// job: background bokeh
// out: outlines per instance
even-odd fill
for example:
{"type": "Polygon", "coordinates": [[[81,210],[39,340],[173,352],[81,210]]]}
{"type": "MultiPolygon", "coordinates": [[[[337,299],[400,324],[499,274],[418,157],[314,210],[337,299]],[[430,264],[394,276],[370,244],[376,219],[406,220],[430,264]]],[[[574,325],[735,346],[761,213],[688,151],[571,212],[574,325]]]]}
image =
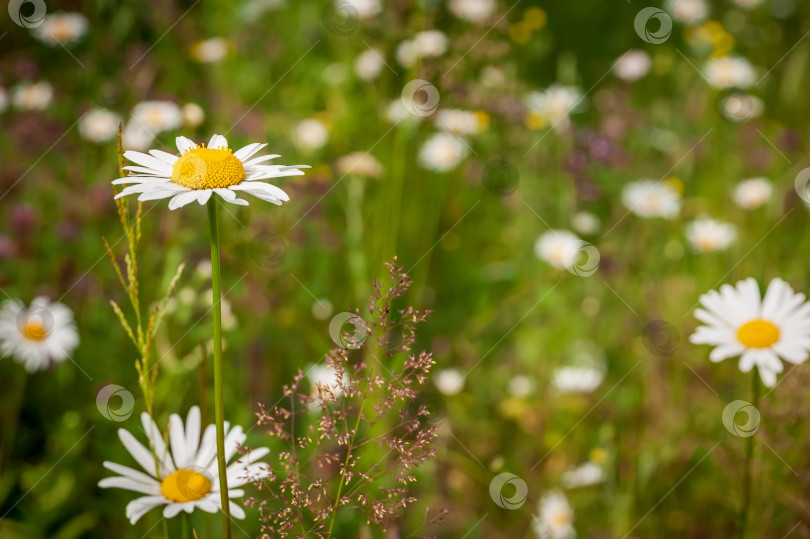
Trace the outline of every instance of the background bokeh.
{"type": "MultiPolygon", "coordinates": [[[[108,300],[126,301],[103,248],[103,235],[121,256],[125,248],[109,182],[118,177],[115,139],[95,140],[85,116],[99,107],[118,115],[126,129],[144,120],[133,113],[139,102],[168,101],[178,108],[159,111],[148,137],[131,129],[124,146],[172,150],[175,135],[206,142],[212,133],[225,134],[234,147],[265,140],[284,164],[311,164],[308,174],[278,182],[292,200],[280,208],[251,198],[250,206],[220,212],[226,317],[226,409],[229,420],[250,428],[259,402],[273,405],[296,371],[319,363],[332,345],[328,324],[335,315],[366,303],[371,280],[395,254],[414,281],[408,302],[434,313],[420,331],[418,345],[435,354],[434,375],[419,398],[430,405],[439,428],[435,459],[418,470],[414,505],[389,537],[530,537],[538,502],[547,492],[564,489],[580,537],[732,537],[741,501],[746,439],[729,433],[721,419],[726,403],[750,399],[750,376],[740,373],[734,360],[710,364],[707,349],[688,343],[699,295],[724,283],[752,276],[762,283],[779,275],[800,291],[807,291],[808,211],[793,182],[807,165],[810,5],[798,0],[700,2],[707,13],[691,21],[675,2],[661,7],[673,25],[669,33],[634,23],[644,4],[634,1],[498,2],[482,20],[464,20],[457,2],[391,0],[366,15],[367,1],[347,9],[338,2],[277,0],[181,2],[46,1],[48,13],[79,12],[87,19],[86,31],[72,43],[49,43],[1,13],[0,52],[0,285],[6,298],[51,297],[74,310],[81,341],[68,362],[31,374],[8,357],[0,361],[1,456],[0,469],[0,535],[11,538],[139,537],[160,535],[157,510],[131,527],[123,510],[135,493],[97,488],[105,459],[133,465],[115,433],[120,426],[137,432],[142,405],[134,364],[137,355],[113,315],[108,300]],[[621,198],[626,185],[643,177],[668,184],[682,197],[682,209],[674,219],[645,219],[628,211],[621,198]],[[535,241],[550,228],[574,230],[589,245],[572,268],[556,267],[535,255],[535,241]],[[686,223],[704,214],[734,224],[738,233],[727,249],[701,253],[683,234],[686,223]],[[709,61],[727,56],[746,58],[756,71],[753,80],[724,88],[705,73],[709,61]],[[110,383],[134,394],[134,413],[124,421],[107,420],[96,405],[97,393],[110,383]],[[527,486],[527,500],[516,509],[503,508],[490,494],[490,481],[501,472],[515,473],[527,486]],[[735,184],[750,177],[768,177],[774,190],[763,207],[746,210],[733,202],[735,184]],[[554,388],[561,366],[598,366],[594,386],[578,393],[554,388]],[[579,95],[557,115],[529,97],[554,85],[578,88],[579,95]],[[618,77],[613,63],[630,48],[645,51],[651,64],[639,80],[618,77]],[[574,487],[564,472],[590,461],[600,472],[594,484],[574,487]],[[436,115],[453,108],[472,112],[474,128],[448,128],[436,115]],[[427,42],[420,56],[402,45],[427,29],[443,32],[446,45],[427,42]],[[419,529],[426,507],[450,510],[443,525],[419,529]],[[26,83],[49,82],[53,96],[16,97],[26,83]],[[419,92],[402,92],[414,79],[430,83],[419,92]],[[449,137],[425,159],[436,132],[449,137]]],[[[195,204],[170,212],[163,201],[145,203],[140,261],[143,304],[159,299],[181,261],[187,265],[154,349],[159,365],[155,403],[158,424],[198,403],[212,416],[211,369],[204,367],[210,297],[206,211],[195,204]]],[[[760,403],[750,537],[810,537],[807,368],[797,365],[760,403]]],[[[218,517],[195,514],[191,520],[204,537],[218,537],[218,517]]],[[[254,428],[248,443],[276,448],[273,440],[254,428]]],[[[260,532],[255,510],[241,526],[251,538],[260,532]]]]}

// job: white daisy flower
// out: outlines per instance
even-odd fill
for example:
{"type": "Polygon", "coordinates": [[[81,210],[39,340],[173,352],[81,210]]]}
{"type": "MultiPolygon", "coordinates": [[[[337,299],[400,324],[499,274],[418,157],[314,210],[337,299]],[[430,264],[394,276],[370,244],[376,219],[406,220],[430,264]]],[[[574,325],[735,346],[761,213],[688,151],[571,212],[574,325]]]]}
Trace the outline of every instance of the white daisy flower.
{"type": "Polygon", "coordinates": [[[712,219],[707,217],[702,217],[686,224],[685,229],[685,234],[688,241],[695,250],[699,252],[705,253],[717,251],[725,249],[736,239],[736,227],[730,224],[712,219]]]}
{"type": "Polygon", "coordinates": [[[568,394],[581,394],[590,393],[597,389],[604,379],[604,371],[598,367],[592,366],[567,366],[556,369],[553,373],[551,384],[554,389],[561,393],[568,394]]]}
{"type": "Polygon", "coordinates": [[[573,512],[564,493],[559,490],[555,490],[544,495],[539,501],[537,507],[538,513],[533,519],[533,531],[538,539],[572,539],[577,536],[573,524],[573,512]]]}
{"type": "Polygon", "coordinates": [[[508,389],[510,396],[517,398],[524,398],[529,396],[534,393],[536,384],[534,379],[532,377],[525,375],[515,375],[508,381],[508,389]]]}
{"type": "Polygon", "coordinates": [[[437,371],[433,378],[434,383],[441,394],[448,396],[454,396],[461,392],[464,386],[465,378],[464,374],[458,369],[452,368],[448,368],[437,371]]]}
{"type": "MultiPolygon", "coordinates": [[[[222,509],[217,463],[216,433],[215,425],[208,425],[200,439],[201,427],[199,407],[195,406],[189,410],[185,425],[179,415],[172,414],[169,421],[168,446],[153,419],[146,412],[141,415],[142,424],[150,446],[145,447],[126,429],[118,429],[119,438],[129,453],[147,473],[112,462],[103,462],[104,467],[120,475],[103,479],[97,484],[102,488],[121,488],[147,495],[130,502],[126,508],[126,515],[131,524],[135,524],[141,517],[155,507],[164,506],[163,518],[173,518],[181,512],[192,513],[196,508],[212,514],[222,509]]],[[[244,455],[227,467],[228,494],[230,499],[244,496],[245,492],[239,487],[269,475],[269,465],[256,462],[270,452],[268,448],[259,448],[244,455]]],[[[240,426],[231,427],[225,421],[225,463],[232,459],[247,438],[240,426]]],[[[229,504],[231,517],[245,519],[245,511],[231,500],[229,504]]]]}
{"type": "Polygon", "coordinates": [[[601,224],[599,218],[593,213],[585,211],[579,211],[572,218],[571,224],[573,229],[579,233],[585,235],[592,235],[598,232],[601,224]]]}
{"type": "Polygon", "coordinates": [[[698,327],[689,340],[694,344],[707,344],[715,347],[709,355],[710,361],[717,362],[730,357],[740,356],[739,367],[742,372],[749,372],[755,365],[765,386],[772,387],[776,384],[776,375],[784,369],[781,360],[796,364],[803,363],[810,352],[810,306],[803,293],[795,293],[788,283],[778,278],[771,280],[763,299],[756,281],[752,277],[739,282],[733,287],[728,284],[723,285],[718,292],[713,290],[701,296],[700,302],[703,307],[695,310],[695,317],[706,325],[698,327]]]}
{"type": "Polygon", "coordinates": [[[321,148],[329,141],[329,134],[327,129],[320,121],[311,118],[301,121],[295,128],[293,134],[294,142],[299,149],[306,151],[313,151],[321,148]]]}
{"type": "Polygon", "coordinates": [[[622,192],[622,200],[625,206],[633,213],[644,218],[661,217],[665,219],[674,219],[679,213],[681,206],[681,195],[671,183],[647,179],[633,182],[625,186],[622,192]]]}
{"type": "Polygon", "coordinates": [[[557,229],[551,229],[542,234],[535,243],[534,249],[536,256],[556,269],[569,269],[573,267],[579,250],[584,243],[576,234],[567,230],[557,229]]]}
{"type": "Polygon", "coordinates": [[[435,123],[438,128],[459,135],[472,135],[480,132],[484,128],[478,115],[472,112],[458,109],[440,109],[435,116],[435,123]]]}
{"type": "Polygon", "coordinates": [[[674,18],[680,22],[690,25],[701,22],[707,18],[709,10],[705,0],[667,0],[665,8],[674,18]]]}
{"type": "Polygon", "coordinates": [[[485,22],[489,19],[495,10],[496,6],[495,0],[450,0],[448,7],[450,11],[457,17],[478,24],[485,22]]]}
{"type": "Polygon", "coordinates": [[[187,103],[182,107],[181,112],[184,126],[192,129],[197,127],[202,124],[205,119],[205,112],[197,103],[187,103]]]}
{"type": "Polygon", "coordinates": [[[613,67],[615,76],[623,80],[629,82],[633,82],[642,78],[650,71],[652,61],[649,55],[646,51],[638,49],[632,49],[624,54],[616,60],[613,67]]]}
{"type": "Polygon", "coordinates": [[[176,141],[180,156],[157,150],[150,150],[148,154],[135,151],[125,151],[124,156],[137,165],[123,167],[135,174],[115,180],[112,184],[134,184],[123,189],[115,199],[137,193],[140,201],[170,198],[169,209],[176,209],[195,201],[203,206],[214,193],[227,202],[239,205],[248,205],[247,201],[236,197],[238,192],[243,192],[277,205],[289,200],[288,195],[278,187],[260,180],[302,175],[300,168],[309,168],[305,165],[288,166],[263,164],[279,155],[253,156],[267,145],[254,142],[234,152],[229,147],[225,137],[214,134],[207,145],[198,145],[184,137],[177,137],[176,141]]]}
{"type": "Polygon", "coordinates": [[[85,16],[80,13],[72,12],[68,13],[62,12],[57,12],[52,14],[48,14],[40,25],[32,30],[33,35],[39,40],[44,43],[51,46],[60,44],[64,45],[68,45],[81,39],[87,32],[89,26],[89,22],[85,16]]]}
{"type": "Polygon", "coordinates": [[[750,210],[756,209],[768,202],[772,195],[773,189],[771,182],[766,178],[751,178],[738,183],[733,193],[733,199],[736,204],[743,209],[750,210]]]}
{"type": "Polygon", "coordinates": [[[183,125],[183,118],[182,111],[178,105],[170,101],[160,100],[162,101],[146,101],[138,103],[133,109],[131,115],[131,122],[148,131],[154,136],[162,132],[177,129],[183,125]]]}
{"type": "Polygon", "coordinates": [[[382,53],[378,50],[374,49],[368,49],[357,57],[354,63],[354,68],[355,72],[360,79],[366,81],[370,81],[378,78],[385,64],[382,57],[382,53]]]}
{"type": "Polygon", "coordinates": [[[378,178],[382,176],[384,172],[383,165],[373,156],[367,152],[353,152],[337,159],[336,166],[338,173],[342,175],[352,174],[354,175],[372,178],[378,178]]]}
{"type": "Polygon", "coordinates": [[[18,300],[6,300],[0,308],[0,354],[13,357],[16,362],[23,364],[28,372],[35,372],[63,362],[69,356],[79,343],[79,338],[71,309],[58,302],[51,303],[46,297],[36,297],[28,308],[18,300]]]}
{"type": "Polygon", "coordinates": [[[209,39],[197,41],[190,47],[190,54],[193,59],[200,63],[217,63],[224,59],[228,53],[230,48],[230,43],[227,38],[219,37],[215,37],[209,39]]]}
{"type": "Polygon", "coordinates": [[[706,64],[705,69],[705,76],[708,81],[714,88],[719,89],[737,88],[746,89],[752,86],[756,81],[756,72],[753,66],[747,59],[736,56],[729,56],[725,57],[710,59],[706,64]]]}
{"type": "Polygon", "coordinates": [[[80,135],[87,140],[97,143],[101,143],[106,142],[116,137],[120,120],[118,115],[106,109],[101,108],[97,108],[89,111],[80,119],[78,127],[80,135]]]}
{"type": "Polygon", "coordinates": [[[427,139],[420,149],[418,157],[420,164],[423,168],[437,172],[447,172],[457,167],[468,154],[468,148],[464,141],[459,137],[448,133],[436,133],[427,139]]]}
{"type": "Polygon", "coordinates": [[[14,108],[23,111],[40,111],[46,109],[52,101],[53,95],[53,86],[44,80],[36,83],[29,83],[18,85],[13,89],[11,101],[14,108]]]}
{"type": "Polygon", "coordinates": [[[525,104],[531,114],[538,116],[548,124],[559,129],[566,129],[570,123],[570,115],[578,110],[583,100],[583,96],[577,87],[554,84],[545,90],[532,92],[526,97],[525,104]]]}
{"type": "Polygon", "coordinates": [[[568,470],[561,475],[561,484],[566,488],[575,488],[593,485],[600,483],[604,480],[605,476],[602,466],[594,462],[587,462],[579,466],[568,470]]]}
{"type": "Polygon", "coordinates": [[[392,124],[403,123],[413,124],[418,123],[422,120],[422,116],[411,113],[402,102],[402,98],[398,98],[393,100],[386,109],[384,115],[387,121],[392,124]]]}
{"type": "Polygon", "coordinates": [[[396,56],[399,63],[405,67],[411,67],[417,63],[420,59],[427,58],[434,58],[440,56],[445,53],[448,47],[448,39],[446,35],[440,31],[436,30],[427,30],[416,34],[411,40],[404,41],[397,47],[396,56]]]}

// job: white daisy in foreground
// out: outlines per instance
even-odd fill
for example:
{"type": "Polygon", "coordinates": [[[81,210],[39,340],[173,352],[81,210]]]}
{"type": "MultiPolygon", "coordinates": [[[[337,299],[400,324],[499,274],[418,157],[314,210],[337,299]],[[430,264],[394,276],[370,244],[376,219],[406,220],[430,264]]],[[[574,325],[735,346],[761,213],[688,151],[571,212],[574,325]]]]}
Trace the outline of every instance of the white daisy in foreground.
{"type": "Polygon", "coordinates": [[[554,84],[545,90],[530,93],[526,98],[525,103],[530,115],[536,117],[539,123],[560,129],[566,129],[570,122],[569,116],[578,110],[583,100],[582,94],[577,87],[554,84]]]}
{"type": "Polygon", "coordinates": [[[433,379],[434,383],[441,394],[448,396],[454,396],[461,392],[464,386],[465,376],[459,369],[451,368],[438,370],[433,379]]]}
{"type": "Polygon", "coordinates": [[[40,111],[46,109],[51,102],[53,97],[53,86],[44,80],[36,83],[29,83],[18,85],[13,89],[11,101],[14,108],[23,111],[40,111]]]}
{"type": "Polygon", "coordinates": [[[544,495],[539,501],[537,507],[538,513],[533,519],[533,531],[538,539],[573,539],[577,535],[572,523],[574,515],[566,497],[561,491],[555,490],[544,495]]]}
{"type": "Polygon", "coordinates": [[[496,4],[495,0],[450,0],[448,7],[451,12],[457,17],[479,24],[487,21],[496,9],[496,4]]]}
{"type": "Polygon", "coordinates": [[[534,248],[536,256],[556,269],[571,269],[576,261],[576,257],[580,249],[585,243],[574,233],[567,230],[551,229],[542,234],[536,242],[534,248]]]}
{"type": "Polygon", "coordinates": [[[667,0],[665,8],[674,18],[680,22],[687,24],[695,24],[706,19],[708,15],[708,6],[704,0],[667,0]]]}
{"type": "Polygon", "coordinates": [[[553,374],[551,383],[553,388],[561,393],[568,393],[581,394],[590,393],[599,387],[604,379],[604,371],[598,367],[592,366],[566,366],[555,370],[553,374]]]}
{"type": "Polygon", "coordinates": [[[705,76],[709,83],[715,88],[719,89],[736,88],[745,89],[751,87],[756,81],[756,71],[749,61],[741,57],[722,57],[709,60],[706,65],[705,70],[705,76]]]}
{"type": "Polygon", "coordinates": [[[48,14],[40,25],[32,30],[33,35],[39,40],[44,43],[51,46],[60,44],[67,45],[75,42],[81,39],[87,32],[89,25],[87,18],[80,13],[72,12],[68,13],[60,12],[48,14]]]}
{"type": "Polygon", "coordinates": [[[51,303],[47,298],[37,297],[27,308],[22,302],[15,300],[6,300],[0,308],[0,354],[12,356],[16,362],[23,364],[28,372],[34,372],[60,363],[68,357],[79,343],[79,337],[74,323],[72,310],[58,302],[51,303]]]}
{"type": "Polygon", "coordinates": [[[736,238],[737,233],[734,225],[706,217],[702,217],[686,224],[685,233],[687,239],[690,244],[696,251],[704,253],[712,252],[726,249],[736,238]]]}
{"type": "Polygon", "coordinates": [[[465,142],[459,137],[449,133],[441,132],[433,135],[427,139],[420,149],[418,158],[420,164],[423,168],[437,172],[447,172],[457,167],[468,154],[468,148],[465,142]]]}
{"type": "Polygon", "coordinates": [[[600,483],[604,480],[605,475],[602,466],[594,462],[587,462],[579,466],[571,469],[563,473],[561,478],[561,482],[565,488],[575,488],[593,485],[600,483]]]}
{"type": "Polygon", "coordinates": [[[650,70],[652,62],[648,52],[638,49],[632,49],[624,54],[615,61],[614,66],[614,74],[619,78],[628,82],[633,82],[645,76],[650,70]]]}
{"type": "MultiPolygon", "coordinates": [[[[104,467],[120,475],[103,479],[97,484],[102,488],[121,488],[147,495],[130,502],[126,508],[126,515],[131,524],[135,524],[142,516],[155,507],[164,506],[163,518],[173,518],[182,511],[190,513],[197,509],[213,514],[222,509],[217,468],[216,434],[214,425],[208,425],[200,440],[201,427],[199,407],[194,406],[189,411],[185,425],[179,415],[173,413],[170,418],[167,447],[162,434],[148,413],[141,414],[142,424],[150,446],[145,447],[126,429],[118,429],[119,437],[129,453],[147,473],[112,462],[103,462],[104,467]]],[[[269,475],[269,466],[256,462],[270,452],[266,447],[251,451],[233,462],[227,469],[229,499],[241,497],[246,493],[239,487],[269,475]]],[[[231,427],[225,422],[225,456],[226,464],[237,453],[237,449],[245,442],[246,436],[240,426],[231,427]]],[[[231,517],[245,519],[244,509],[230,501],[229,505],[231,517]]]]}
{"type": "Polygon", "coordinates": [[[806,361],[810,352],[810,306],[803,293],[795,293],[786,282],[778,278],[771,280],[763,299],[756,281],[752,277],[739,282],[733,287],[728,284],[723,285],[718,292],[713,290],[701,296],[700,301],[702,308],[695,309],[695,317],[706,325],[698,327],[689,340],[694,344],[707,344],[715,347],[709,355],[710,361],[717,362],[730,357],[740,356],[739,367],[742,372],[749,372],[755,365],[764,384],[772,388],[776,383],[777,374],[783,370],[782,360],[796,364],[806,361]]]}
{"type": "Polygon", "coordinates": [[[625,186],[622,192],[622,200],[624,204],[632,213],[645,218],[661,217],[667,219],[674,219],[678,214],[681,207],[681,195],[670,182],[648,180],[635,181],[625,186]]]}
{"type": "Polygon", "coordinates": [[[250,144],[234,152],[229,147],[225,137],[214,134],[207,145],[198,145],[184,137],[177,137],[176,141],[180,156],[157,150],[150,150],[149,154],[133,151],[126,151],[123,156],[138,165],[123,167],[136,174],[115,180],[112,184],[134,184],[123,189],[115,198],[139,194],[138,200],[143,201],[170,198],[169,209],[176,209],[195,201],[203,206],[214,193],[227,202],[239,205],[248,205],[247,201],[237,198],[237,192],[243,192],[277,205],[289,200],[288,195],[278,187],[259,180],[301,175],[305,174],[299,168],[310,168],[305,165],[288,166],[263,164],[279,155],[253,156],[267,145],[258,143],[250,144]]]}
{"type": "Polygon", "coordinates": [[[81,136],[87,140],[97,143],[107,142],[117,136],[120,119],[118,115],[106,109],[101,108],[97,108],[89,111],[83,115],[79,122],[78,128],[81,136]]]}
{"type": "Polygon", "coordinates": [[[771,196],[773,191],[772,183],[767,178],[752,178],[740,182],[735,188],[733,195],[734,202],[740,207],[747,210],[753,210],[767,203],[771,196]]]}

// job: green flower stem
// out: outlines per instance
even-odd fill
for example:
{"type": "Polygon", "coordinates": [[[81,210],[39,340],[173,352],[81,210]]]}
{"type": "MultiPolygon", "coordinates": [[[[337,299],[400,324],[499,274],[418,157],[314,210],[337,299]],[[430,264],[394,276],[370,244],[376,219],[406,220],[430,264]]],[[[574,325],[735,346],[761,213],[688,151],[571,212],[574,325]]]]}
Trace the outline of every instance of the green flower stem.
{"type": "Polygon", "coordinates": [[[216,197],[212,196],[208,203],[208,211],[210,230],[212,285],[213,339],[214,343],[213,354],[214,361],[215,409],[215,414],[218,470],[222,508],[223,535],[224,539],[230,539],[230,518],[224,440],[224,405],[222,363],[221,312],[221,282],[219,240],[217,218],[216,197]]]}
{"type": "MultiPolygon", "coordinates": [[[[751,496],[751,482],[752,484],[751,469],[755,447],[753,434],[746,439],[746,453],[744,483],[744,499],[740,519],[740,539],[745,539],[747,528],[749,511],[751,496]]],[[[760,388],[758,369],[755,366],[752,370],[752,404],[756,410],[759,404],[760,388]]]]}

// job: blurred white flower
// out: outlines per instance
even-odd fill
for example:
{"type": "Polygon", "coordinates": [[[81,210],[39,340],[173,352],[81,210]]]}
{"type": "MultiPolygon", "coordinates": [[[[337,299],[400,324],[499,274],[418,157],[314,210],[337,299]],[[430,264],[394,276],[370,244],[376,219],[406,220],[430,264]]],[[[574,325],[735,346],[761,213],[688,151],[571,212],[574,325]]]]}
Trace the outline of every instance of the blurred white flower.
{"type": "Polygon", "coordinates": [[[717,251],[725,249],[736,239],[736,227],[730,224],[712,219],[707,217],[702,217],[686,224],[685,231],[686,238],[692,247],[699,252],[705,253],[717,251]]]}
{"type": "Polygon", "coordinates": [[[202,124],[205,118],[205,114],[203,109],[195,103],[187,103],[182,107],[181,112],[184,125],[189,128],[195,128],[202,124]]]}
{"type": "Polygon", "coordinates": [[[394,99],[387,108],[385,114],[386,118],[390,123],[395,124],[401,122],[420,122],[422,117],[408,111],[402,102],[401,98],[394,99]]]}
{"type": "Polygon", "coordinates": [[[329,300],[324,298],[320,298],[312,304],[311,311],[314,317],[319,320],[325,320],[331,316],[333,312],[333,304],[329,300]]]}
{"type": "Polygon", "coordinates": [[[619,78],[628,82],[633,82],[645,76],[649,71],[651,67],[651,59],[649,55],[646,51],[638,49],[632,49],[625,53],[614,62],[614,74],[619,78]]]}
{"type": "Polygon", "coordinates": [[[354,68],[357,75],[361,80],[368,81],[374,80],[378,78],[384,65],[385,65],[380,51],[373,49],[368,49],[357,57],[354,64],[354,68]]]}
{"type": "Polygon", "coordinates": [[[0,112],[2,112],[6,110],[8,103],[8,99],[6,91],[2,88],[0,88],[0,112]]]}
{"type": "Polygon", "coordinates": [[[576,234],[567,230],[557,229],[552,229],[543,233],[535,242],[534,249],[536,256],[556,269],[569,269],[573,266],[578,251],[584,243],[576,234]]]}
{"type": "Polygon", "coordinates": [[[752,210],[757,208],[768,202],[772,195],[773,189],[771,182],[766,178],[751,178],[738,183],[733,193],[733,201],[740,207],[747,210],[752,210]]]}
{"type": "Polygon", "coordinates": [[[670,182],[647,179],[633,182],[625,186],[622,192],[622,200],[625,206],[633,213],[644,218],[661,217],[667,219],[674,219],[678,214],[681,207],[681,195],[670,182]]]}
{"type": "Polygon", "coordinates": [[[746,89],[752,86],[756,81],[756,72],[753,66],[747,59],[737,56],[728,56],[724,57],[711,59],[706,63],[705,70],[705,75],[708,81],[714,88],[719,89],[737,88],[746,89]]]}
{"type": "Polygon", "coordinates": [[[452,368],[438,370],[433,378],[433,381],[440,393],[447,396],[454,396],[461,392],[464,386],[465,378],[464,374],[458,369],[452,368]]]}
{"type": "Polygon", "coordinates": [[[536,384],[534,379],[532,377],[524,375],[515,375],[508,381],[508,391],[511,396],[517,398],[524,398],[529,396],[534,393],[536,384]]]}
{"type": "Polygon", "coordinates": [[[30,306],[25,306],[21,301],[9,299],[3,302],[0,308],[0,354],[13,357],[16,362],[23,364],[28,372],[35,372],[58,364],[66,360],[80,342],[74,321],[73,312],[63,304],[57,302],[51,303],[46,297],[36,297],[30,306]]]}
{"type": "Polygon", "coordinates": [[[397,47],[396,56],[399,63],[405,67],[411,67],[417,63],[421,58],[434,58],[440,56],[446,52],[448,44],[448,40],[446,35],[440,31],[436,30],[427,30],[417,34],[410,40],[404,41],[397,47]]]}
{"type": "Polygon", "coordinates": [[[593,462],[587,462],[579,466],[571,469],[564,472],[561,478],[562,485],[566,488],[574,488],[588,486],[600,483],[604,481],[605,475],[602,466],[593,462]]]}
{"type": "Polygon", "coordinates": [[[218,63],[226,57],[230,48],[230,43],[228,39],[221,37],[215,37],[209,39],[197,41],[191,46],[190,53],[192,58],[196,61],[202,63],[218,63]]]}
{"type": "Polygon", "coordinates": [[[744,9],[752,9],[762,4],[765,0],[732,0],[734,4],[744,9]]]}
{"type": "Polygon", "coordinates": [[[379,0],[335,0],[335,6],[340,10],[348,8],[347,12],[351,13],[349,10],[353,9],[361,20],[373,17],[380,13],[382,8],[379,0]]]}
{"type": "Polygon", "coordinates": [[[454,109],[440,109],[435,116],[435,123],[438,128],[453,133],[460,135],[471,135],[480,132],[483,128],[480,118],[477,114],[469,111],[454,109]]]}
{"type": "Polygon", "coordinates": [[[131,150],[142,151],[148,148],[151,143],[154,139],[154,134],[138,123],[130,122],[124,128],[122,135],[122,145],[125,150],[131,150]]]}
{"type": "Polygon", "coordinates": [[[561,393],[590,393],[599,387],[604,379],[604,371],[598,367],[592,366],[567,366],[556,369],[553,373],[551,385],[561,393]]]}
{"type": "Polygon", "coordinates": [[[570,122],[570,115],[578,110],[584,98],[577,87],[554,84],[545,90],[532,92],[527,96],[525,103],[530,114],[537,116],[552,127],[563,130],[567,128],[570,122]]]}
{"type": "Polygon", "coordinates": [[[329,141],[329,134],[327,129],[321,122],[313,118],[302,120],[295,128],[293,134],[294,142],[298,148],[305,151],[313,151],[321,148],[329,141]]]}
{"type": "Polygon", "coordinates": [[[674,18],[680,22],[690,25],[701,22],[707,18],[708,14],[708,6],[704,0],[667,0],[665,8],[674,18]]]}
{"type": "Polygon", "coordinates": [[[74,12],[67,13],[63,12],[58,12],[46,15],[42,23],[37,27],[32,29],[33,35],[42,42],[48,45],[69,45],[81,39],[87,32],[89,25],[87,18],[80,13],[74,12]]]}
{"type": "Polygon", "coordinates": [[[506,80],[506,75],[503,69],[500,67],[492,65],[487,65],[481,71],[480,79],[482,85],[487,88],[494,89],[503,85],[506,80]]]}
{"type": "Polygon", "coordinates": [[[539,539],[572,539],[576,537],[576,532],[573,526],[574,513],[563,491],[555,490],[544,495],[539,501],[537,507],[538,514],[534,516],[532,525],[535,536],[539,539]]]}
{"type": "Polygon", "coordinates": [[[89,111],[83,115],[79,122],[78,129],[81,136],[87,140],[97,143],[102,143],[110,140],[116,137],[120,120],[118,115],[106,109],[101,108],[97,108],[89,111]]]}
{"type": "Polygon", "coordinates": [[[367,152],[354,152],[338,158],[336,162],[336,167],[339,174],[343,175],[352,174],[358,176],[373,178],[380,178],[384,172],[382,164],[373,156],[367,152]]]}
{"type": "Polygon", "coordinates": [[[335,397],[340,397],[343,393],[343,386],[348,385],[349,379],[346,372],[340,380],[338,374],[334,367],[326,363],[313,365],[307,369],[306,375],[312,386],[311,395],[314,399],[320,397],[326,399],[329,397],[329,391],[335,397]]]}
{"type": "Polygon", "coordinates": [[[726,283],[718,291],[713,290],[701,296],[700,303],[702,307],[694,311],[695,318],[707,325],[699,326],[689,339],[692,344],[704,344],[714,346],[708,358],[715,363],[732,357],[740,356],[739,367],[742,372],[749,372],[756,365],[763,383],[770,388],[775,386],[778,373],[782,372],[784,368],[781,360],[794,364],[800,364],[806,361],[810,352],[810,304],[803,293],[795,293],[789,284],[777,277],[769,283],[764,298],[755,279],[749,278],[738,282],[734,287],[726,283]]]}
{"type": "Polygon", "coordinates": [[[344,83],[348,78],[350,70],[344,62],[333,62],[325,67],[322,72],[322,80],[327,84],[331,86],[338,86],[344,83]]]}
{"type": "Polygon", "coordinates": [[[53,95],[53,86],[44,80],[36,83],[27,83],[18,85],[13,89],[11,101],[14,108],[23,111],[40,111],[46,109],[52,101],[53,95]]]}
{"type": "Polygon", "coordinates": [[[277,10],[285,5],[285,0],[250,0],[242,5],[240,11],[240,18],[246,22],[253,22],[267,12],[277,10]]]}
{"type": "Polygon", "coordinates": [[[182,111],[178,105],[170,101],[160,100],[156,101],[144,101],[137,104],[132,110],[130,122],[136,124],[141,128],[151,133],[152,137],[162,132],[176,129],[182,126],[183,120],[182,111]]]}
{"type": "Polygon", "coordinates": [[[457,167],[468,154],[468,149],[465,143],[460,137],[449,133],[442,132],[434,134],[425,141],[420,150],[418,158],[420,164],[423,168],[437,172],[446,172],[457,167]]]}
{"type": "Polygon", "coordinates": [[[593,213],[585,211],[579,211],[572,218],[572,227],[577,232],[584,235],[592,235],[598,232],[601,224],[599,218],[593,213]]]}
{"type": "Polygon", "coordinates": [[[451,13],[460,18],[479,24],[487,21],[491,16],[495,10],[496,6],[495,0],[450,0],[448,7],[451,13]]]}

